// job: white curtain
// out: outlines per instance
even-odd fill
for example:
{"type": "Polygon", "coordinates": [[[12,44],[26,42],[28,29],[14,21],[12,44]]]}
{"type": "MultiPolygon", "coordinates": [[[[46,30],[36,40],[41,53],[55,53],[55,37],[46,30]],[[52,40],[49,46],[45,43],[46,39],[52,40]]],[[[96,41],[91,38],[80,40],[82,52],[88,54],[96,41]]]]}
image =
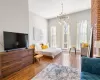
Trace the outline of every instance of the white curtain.
{"type": "Polygon", "coordinates": [[[51,33],[50,31],[51,35],[51,42],[50,40],[51,44],[50,43],[51,46],[52,47],[56,47],[56,27],[54,26],[51,27],[51,33]]]}
{"type": "Polygon", "coordinates": [[[64,26],[64,49],[65,47],[69,49],[71,47],[71,43],[70,30],[70,26],[67,22],[64,26]]]}
{"type": "Polygon", "coordinates": [[[88,32],[87,28],[88,30],[87,26],[88,28],[87,21],[88,20],[84,20],[77,23],[77,49],[81,50],[80,49],[80,45],[82,42],[87,43],[89,41],[87,39],[88,35],[87,30],[88,32]]]}

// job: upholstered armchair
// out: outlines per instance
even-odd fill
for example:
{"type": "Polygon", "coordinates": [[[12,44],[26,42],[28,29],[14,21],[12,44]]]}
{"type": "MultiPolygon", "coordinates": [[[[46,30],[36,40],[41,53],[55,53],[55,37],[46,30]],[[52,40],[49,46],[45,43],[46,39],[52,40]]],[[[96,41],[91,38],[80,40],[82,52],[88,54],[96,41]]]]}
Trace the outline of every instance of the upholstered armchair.
{"type": "Polygon", "coordinates": [[[81,68],[81,80],[100,80],[100,58],[92,58],[82,57],[81,68]]]}
{"type": "Polygon", "coordinates": [[[80,44],[81,48],[81,55],[84,56],[89,56],[89,45],[86,43],[82,43],[80,44]]]}

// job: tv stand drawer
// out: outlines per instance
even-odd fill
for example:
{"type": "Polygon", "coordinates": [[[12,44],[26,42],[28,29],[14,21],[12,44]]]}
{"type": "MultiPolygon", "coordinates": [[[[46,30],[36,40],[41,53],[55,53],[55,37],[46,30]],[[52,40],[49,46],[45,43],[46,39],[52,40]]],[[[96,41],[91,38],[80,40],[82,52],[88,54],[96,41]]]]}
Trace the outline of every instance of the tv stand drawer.
{"type": "Polygon", "coordinates": [[[21,69],[22,65],[21,66],[21,61],[19,62],[17,62],[13,64],[6,67],[5,65],[5,69],[4,67],[1,72],[2,72],[2,77],[5,77],[21,69]]]}
{"type": "Polygon", "coordinates": [[[2,52],[0,55],[0,75],[1,77],[5,77],[23,68],[33,63],[34,57],[33,58],[34,52],[34,50],[32,49],[22,49],[24,50],[19,50],[7,52],[2,52]]]}

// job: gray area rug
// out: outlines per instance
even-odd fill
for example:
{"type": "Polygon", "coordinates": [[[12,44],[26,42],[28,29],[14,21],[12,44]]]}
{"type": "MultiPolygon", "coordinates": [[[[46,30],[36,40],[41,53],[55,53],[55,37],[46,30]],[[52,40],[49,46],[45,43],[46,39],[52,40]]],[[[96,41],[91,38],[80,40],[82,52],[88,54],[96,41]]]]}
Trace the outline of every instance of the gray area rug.
{"type": "Polygon", "coordinates": [[[32,79],[30,80],[80,80],[80,78],[79,71],[75,68],[67,67],[60,65],[55,64],[51,64],[49,65],[37,75],[32,79]]]}

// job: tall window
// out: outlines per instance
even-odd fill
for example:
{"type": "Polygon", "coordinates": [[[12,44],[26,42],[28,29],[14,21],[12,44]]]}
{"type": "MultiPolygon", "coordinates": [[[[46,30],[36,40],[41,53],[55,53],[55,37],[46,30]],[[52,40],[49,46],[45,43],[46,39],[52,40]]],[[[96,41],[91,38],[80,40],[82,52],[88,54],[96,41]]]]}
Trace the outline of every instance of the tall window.
{"type": "Polygon", "coordinates": [[[88,38],[87,34],[88,36],[87,32],[88,30],[87,29],[88,25],[87,24],[87,20],[82,20],[84,21],[80,21],[77,25],[77,48],[80,49],[80,45],[82,42],[87,43],[87,36],[88,38]]]}
{"type": "Polygon", "coordinates": [[[64,29],[64,48],[69,48],[70,46],[70,33],[69,24],[65,24],[64,29]]]}
{"type": "Polygon", "coordinates": [[[56,27],[54,26],[52,27],[51,28],[51,47],[56,47],[56,27]]]}

